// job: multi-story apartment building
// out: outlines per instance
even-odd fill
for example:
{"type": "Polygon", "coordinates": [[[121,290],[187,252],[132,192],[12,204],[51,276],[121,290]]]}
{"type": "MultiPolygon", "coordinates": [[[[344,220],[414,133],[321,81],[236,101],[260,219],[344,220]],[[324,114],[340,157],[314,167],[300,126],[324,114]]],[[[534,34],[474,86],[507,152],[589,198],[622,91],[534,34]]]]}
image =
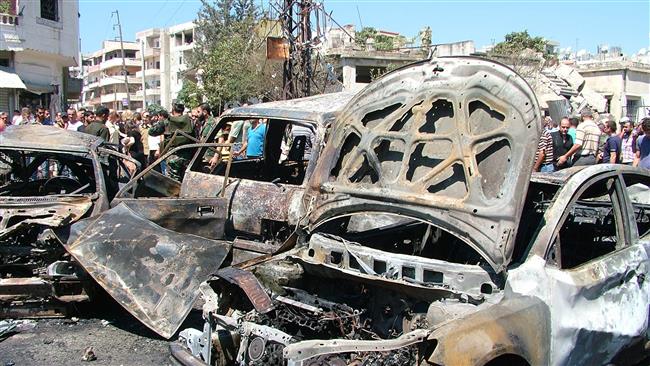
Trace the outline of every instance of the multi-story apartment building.
{"type": "Polygon", "coordinates": [[[176,100],[185,80],[195,81],[195,74],[188,67],[188,60],[193,49],[195,36],[194,31],[195,26],[192,21],[167,28],[155,28],[142,31],[136,34],[137,42],[141,46],[137,56],[143,61],[143,70],[137,75],[143,78],[143,88],[138,95],[142,96],[146,95],[147,104],[156,103],[168,109],[176,100]]]}
{"type": "Polygon", "coordinates": [[[140,48],[136,56],[140,60],[142,65],[141,70],[136,73],[136,77],[141,78],[141,89],[136,93],[143,98],[143,105],[157,104],[161,105],[165,105],[169,104],[167,95],[163,92],[163,82],[166,78],[161,78],[161,71],[168,68],[169,59],[164,56],[163,50],[168,50],[168,37],[165,36],[164,30],[158,28],[154,28],[136,33],[137,42],[140,48]]]}
{"type": "Polygon", "coordinates": [[[80,91],[80,85],[69,77],[68,68],[79,65],[79,1],[43,0],[1,0],[0,5],[0,110],[4,111],[16,109],[23,106],[48,106],[53,112],[58,111],[65,107],[67,97],[80,91]]]}
{"type": "Polygon", "coordinates": [[[130,109],[134,110],[143,107],[143,97],[138,92],[141,88],[142,79],[137,75],[141,68],[141,60],[135,57],[139,49],[138,43],[123,41],[124,55],[119,41],[103,41],[102,48],[90,55],[84,57],[84,84],[82,106],[89,108],[95,108],[101,105],[116,110],[130,109]]]}

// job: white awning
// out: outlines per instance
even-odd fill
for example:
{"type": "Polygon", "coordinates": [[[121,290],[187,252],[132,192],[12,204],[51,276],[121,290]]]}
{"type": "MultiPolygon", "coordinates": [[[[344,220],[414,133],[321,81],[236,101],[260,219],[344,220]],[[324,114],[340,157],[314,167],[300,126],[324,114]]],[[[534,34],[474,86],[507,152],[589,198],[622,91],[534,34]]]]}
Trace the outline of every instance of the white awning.
{"type": "Polygon", "coordinates": [[[46,85],[37,83],[33,83],[29,81],[26,81],[24,85],[26,89],[30,92],[34,94],[40,95],[41,94],[51,93],[54,91],[54,87],[51,85],[46,85]]]}
{"type": "Polygon", "coordinates": [[[26,89],[25,85],[18,75],[15,73],[0,70],[0,88],[17,89],[26,89]]]}

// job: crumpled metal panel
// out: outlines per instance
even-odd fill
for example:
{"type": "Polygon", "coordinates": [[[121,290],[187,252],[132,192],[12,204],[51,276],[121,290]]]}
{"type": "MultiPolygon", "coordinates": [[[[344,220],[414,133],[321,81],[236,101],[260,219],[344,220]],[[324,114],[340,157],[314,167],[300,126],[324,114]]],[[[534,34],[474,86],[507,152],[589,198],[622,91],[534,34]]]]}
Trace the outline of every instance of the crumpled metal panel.
{"type": "Polygon", "coordinates": [[[238,286],[248,297],[255,309],[262,314],[267,313],[273,309],[273,304],[270,298],[257,279],[250,271],[240,269],[233,267],[230,267],[219,270],[217,276],[230,283],[238,286]]]}
{"type": "Polygon", "coordinates": [[[51,197],[39,197],[21,198],[5,197],[0,200],[0,237],[12,231],[20,225],[29,224],[37,224],[55,227],[66,225],[82,217],[92,207],[93,203],[91,198],[87,196],[53,196],[51,197]]]}
{"type": "MultiPolygon", "coordinates": [[[[68,250],[97,282],[120,304],[149,328],[164,337],[169,338],[174,334],[189,312],[198,295],[199,285],[218,269],[230,249],[230,244],[224,241],[212,240],[188,234],[180,234],[163,228],[137,215],[123,203],[98,216],[90,226],[82,220],[79,224],[88,228],[80,235],[75,237],[75,241],[67,246],[68,250]]],[[[76,224],[71,228],[74,232],[76,224]]]]}
{"type": "Polygon", "coordinates": [[[44,125],[13,125],[7,127],[0,136],[0,147],[4,149],[25,150],[45,150],[70,153],[87,154],[90,149],[103,143],[103,140],[99,137],[84,133],[56,128],[44,125]]]}
{"type": "MultiPolygon", "coordinates": [[[[288,185],[234,178],[229,178],[224,195],[229,203],[228,212],[228,218],[231,222],[234,230],[261,235],[263,231],[262,220],[269,220],[288,223],[294,226],[297,222],[296,214],[291,213],[300,210],[294,206],[299,206],[304,190],[302,186],[288,185]]],[[[192,198],[217,196],[221,189],[224,177],[195,172],[187,172],[181,190],[180,198],[192,198]]]]}
{"type": "Polygon", "coordinates": [[[527,190],[541,128],[540,111],[533,91],[523,78],[505,66],[488,60],[470,57],[452,57],[428,60],[399,69],[370,84],[355,96],[341,113],[310,181],[311,192],[318,197],[310,223],[314,226],[337,215],[360,210],[391,212],[424,219],[460,237],[485,257],[497,272],[504,270],[511,257],[516,230],[527,190]]]}

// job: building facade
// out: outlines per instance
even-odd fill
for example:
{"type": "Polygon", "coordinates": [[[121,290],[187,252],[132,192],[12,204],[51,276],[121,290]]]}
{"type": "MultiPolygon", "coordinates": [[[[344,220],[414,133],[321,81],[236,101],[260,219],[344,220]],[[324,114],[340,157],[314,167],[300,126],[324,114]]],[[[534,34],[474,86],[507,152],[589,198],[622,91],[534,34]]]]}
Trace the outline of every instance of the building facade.
{"type": "Polygon", "coordinates": [[[606,111],[618,118],[627,117],[634,121],[638,121],[642,118],[650,115],[650,63],[626,59],[625,57],[578,62],[576,68],[585,80],[587,86],[604,95],[607,100],[606,111]]]}
{"type": "Polygon", "coordinates": [[[134,110],[143,107],[143,96],[137,92],[142,89],[142,81],[138,74],[142,69],[141,60],[136,57],[139,49],[138,43],[123,41],[124,54],[122,54],[122,46],[119,41],[103,41],[101,49],[83,58],[84,79],[82,107],[94,109],[100,106],[104,106],[110,109],[119,110],[129,109],[134,110]]]}
{"type": "Polygon", "coordinates": [[[79,65],[79,1],[47,0],[3,0],[0,4],[0,74],[3,78],[0,82],[0,110],[11,110],[26,106],[31,107],[40,106],[49,107],[53,113],[64,108],[69,95],[78,94],[80,85],[70,78],[68,68],[79,65]]]}
{"type": "Polygon", "coordinates": [[[195,25],[191,21],[166,28],[153,28],[136,33],[136,42],[140,47],[136,57],[142,61],[142,70],[136,75],[142,79],[142,88],[137,94],[146,101],[145,106],[155,103],[169,110],[183,87],[184,81],[188,80],[196,82],[196,75],[188,67],[188,63],[194,48],[195,32],[195,25]]]}

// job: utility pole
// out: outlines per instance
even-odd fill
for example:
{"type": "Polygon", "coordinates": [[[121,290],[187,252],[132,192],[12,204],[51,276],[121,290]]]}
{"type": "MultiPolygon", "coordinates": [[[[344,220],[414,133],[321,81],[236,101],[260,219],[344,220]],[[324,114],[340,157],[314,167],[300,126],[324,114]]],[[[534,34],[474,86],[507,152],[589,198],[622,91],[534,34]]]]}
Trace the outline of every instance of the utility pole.
{"type": "Polygon", "coordinates": [[[281,7],[281,13],[280,18],[283,35],[287,38],[289,49],[289,58],[284,62],[283,73],[283,95],[284,99],[290,99],[309,96],[311,93],[311,85],[313,76],[312,61],[312,43],[311,16],[313,12],[319,10],[313,0],[283,0],[281,7]]]}
{"type": "Polygon", "coordinates": [[[128,73],[126,66],[125,57],[125,53],[123,43],[122,31],[118,9],[113,12],[116,14],[118,31],[119,33],[120,44],[122,60],[122,72],[124,76],[124,80],[126,89],[127,105],[129,110],[131,108],[131,104],[129,92],[128,73]]]}

